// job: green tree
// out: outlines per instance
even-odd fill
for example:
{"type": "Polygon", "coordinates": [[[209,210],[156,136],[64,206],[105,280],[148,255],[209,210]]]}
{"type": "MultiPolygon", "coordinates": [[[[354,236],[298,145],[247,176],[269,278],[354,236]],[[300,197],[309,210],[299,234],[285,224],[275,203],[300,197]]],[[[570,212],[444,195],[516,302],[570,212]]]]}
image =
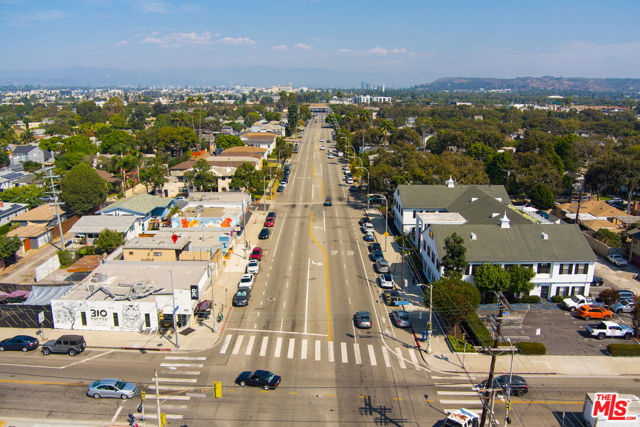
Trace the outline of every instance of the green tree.
{"type": "Polygon", "coordinates": [[[144,182],[147,187],[151,186],[154,194],[157,194],[158,189],[162,188],[162,186],[166,183],[168,179],[167,177],[169,172],[167,167],[162,161],[162,160],[156,157],[153,162],[151,166],[140,170],[140,179],[144,182]]]}
{"type": "Polygon", "coordinates": [[[71,214],[85,215],[91,212],[105,202],[107,193],[106,187],[106,183],[96,172],[92,167],[85,163],[80,163],[72,168],[61,180],[61,199],[65,205],[65,211],[71,214]]]}
{"type": "Polygon", "coordinates": [[[594,238],[598,240],[611,247],[622,247],[622,241],[621,237],[617,234],[608,229],[604,228],[599,228],[593,235],[594,238]]]}
{"type": "Polygon", "coordinates": [[[503,185],[506,183],[507,171],[513,167],[513,160],[510,152],[503,152],[499,153],[491,154],[486,157],[486,167],[491,183],[495,185],[503,185]]]}
{"type": "Polygon", "coordinates": [[[115,114],[118,114],[122,116],[126,115],[126,108],[123,102],[120,98],[116,97],[111,97],[103,106],[103,110],[109,119],[115,114]]]}
{"type": "Polygon", "coordinates": [[[117,129],[124,129],[127,127],[127,123],[124,117],[118,113],[114,113],[109,119],[109,124],[112,128],[117,129]]]}
{"type": "Polygon", "coordinates": [[[519,295],[523,293],[528,295],[535,286],[530,280],[536,275],[532,268],[533,267],[527,267],[520,265],[513,265],[508,269],[510,281],[509,291],[514,295],[519,295]]]}
{"type": "Polygon", "coordinates": [[[32,184],[22,187],[16,187],[10,188],[0,193],[0,199],[4,202],[11,202],[27,204],[30,210],[44,203],[42,200],[45,196],[44,186],[32,184]]]}
{"type": "MultiPolygon", "coordinates": [[[[472,283],[465,281],[458,277],[445,276],[436,281],[432,282],[433,306],[434,310],[447,320],[448,326],[457,328],[460,323],[466,318],[468,314],[476,309],[480,303],[481,299],[480,293],[472,283]]],[[[429,292],[425,292],[424,302],[429,307],[429,292]]]]}
{"type": "Polygon", "coordinates": [[[56,157],[55,162],[56,168],[63,171],[67,171],[71,169],[75,166],[81,163],[85,162],[87,155],[81,152],[69,152],[60,155],[56,157]]]}
{"type": "Polygon", "coordinates": [[[80,153],[92,155],[97,153],[97,148],[95,144],[90,140],[88,136],[82,135],[77,135],[66,138],[62,141],[63,145],[61,150],[63,154],[66,153],[80,153]]]}
{"type": "Polygon", "coordinates": [[[123,154],[130,150],[134,143],[133,137],[128,133],[118,129],[116,129],[103,136],[101,143],[100,141],[99,149],[101,153],[116,154],[123,154]]]}
{"type": "Polygon", "coordinates": [[[467,266],[467,262],[465,257],[466,249],[464,246],[464,239],[455,232],[453,234],[445,238],[445,254],[442,258],[442,264],[445,270],[444,275],[448,277],[461,277],[463,272],[467,266]]]}
{"type": "Polygon", "coordinates": [[[254,112],[249,112],[244,118],[244,122],[246,127],[250,127],[256,122],[260,120],[260,116],[258,113],[254,112]]]}
{"type": "Polygon", "coordinates": [[[103,229],[100,233],[98,237],[95,242],[95,245],[99,253],[111,253],[118,247],[125,243],[124,233],[123,233],[108,229],[103,229]]]}
{"type": "Polygon", "coordinates": [[[511,279],[509,272],[500,265],[494,264],[484,264],[482,265],[474,266],[473,273],[474,280],[479,291],[484,294],[488,293],[492,291],[501,292],[507,291],[509,288],[511,279]]]}
{"type": "Polygon", "coordinates": [[[27,160],[22,164],[23,170],[30,172],[34,172],[42,167],[40,163],[32,161],[27,160]]]}
{"type": "Polygon", "coordinates": [[[184,173],[184,180],[193,186],[198,191],[215,191],[217,188],[217,179],[213,172],[211,172],[211,168],[207,161],[201,158],[196,161],[192,169],[184,173]]]}
{"type": "Polygon", "coordinates": [[[198,138],[195,132],[191,128],[183,127],[161,127],[157,133],[157,147],[159,151],[167,152],[171,153],[172,157],[181,157],[186,151],[196,149],[198,142],[198,138]]]}
{"type": "Polygon", "coordinates": [[[546,185],[542,183],[537,183],[532,189],[529,196],[534,204],[538,207],[542,209],[551,209],[555,204],[555,199],[553,193],[550,188],[546,185]]]}
{"type": "Polygon", "coordinates": [[[215,140],[216,148],[221,148],[223,151],[234,146],[245,146],[241,139],[237,136],[233,135],[228,135],[218,134],[215,140]]]}
{"type": "Polygon", "coordinates": [[[21,240],[17,237],[8,237],[5,235],[0,235],[0,258],[7,263],[11,263],[15,261],[15,254],[17,250],[21,248],[21,240]]]}
{"type": "Polygon", "coordinates": [[[244,163],[239,167],[237,168],[230,185],[235,188],[245,188],[253,194],[259,195],[263,195],[263,180],[264,176],[262,171],[257,171],[251,163],[244,163]]]}

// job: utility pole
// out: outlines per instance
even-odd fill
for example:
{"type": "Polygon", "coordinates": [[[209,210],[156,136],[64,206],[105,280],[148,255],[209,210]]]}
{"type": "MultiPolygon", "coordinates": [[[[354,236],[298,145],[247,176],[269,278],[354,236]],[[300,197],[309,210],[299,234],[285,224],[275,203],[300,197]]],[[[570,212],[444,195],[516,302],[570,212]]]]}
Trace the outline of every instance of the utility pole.
{"type": "MultiPolygon", "coordinates": [[[[497,355],[497,351],[500,335],[501,337],[501,328],[502,318],[504,311],[504,306],[502,302],[502,296],[498,294],[498,299],[499,311],[497,319],[496,333],[493,346],[491,350],[492,356],[489,374],[485,388],[489,388],[491,394],[488,400],[486,390],[483,394],[483,409],[479,427],[484,427],[487,414],[487,410],[494,400],[495,395],[495,391],[493,387],[493,383],[494,373],[497,355]]],[[[488,418],[492,419],[492,413],[488,418]]]]}
{"type": "Polygon", "coordinates": [[[433,284],[429,284],[430,292],[429,304],[430,308],[429,309],[428,336],[427,349],[427,353],[430,354],[432,353],[431,342],[431,337],[433,332],[432,323],[432,319],[433,305],[432,296],[433,284]]]}
{"type": "Polygon", "coordinates": [[[405,290],[405,253],[404,255],[405,247],[405,243],[404,232],[402,235],[401,260],[401,276],[402,290],[405,290]]]}
{"type": "Polygon", "coordinates": [[[60,237],[61,250],[65,249],[65,244],[63,234],[59,212],[59,204],[57,196],[57,193],[54,182],[53,178],[58,178],[58,176],[53,176],[51,167],[48,170],[49,174],[48,176],[50,180],[51,188],[51,193],[54,201],[57,221],[60,237]]]}
{"type": "Polygon", "coordinates": [[[575,223],[579,225],[579,216],[582,199],[583,194],[583,190],[581,186],[581,189],[579,193],[577,205],[576,216],[575,223]]]}

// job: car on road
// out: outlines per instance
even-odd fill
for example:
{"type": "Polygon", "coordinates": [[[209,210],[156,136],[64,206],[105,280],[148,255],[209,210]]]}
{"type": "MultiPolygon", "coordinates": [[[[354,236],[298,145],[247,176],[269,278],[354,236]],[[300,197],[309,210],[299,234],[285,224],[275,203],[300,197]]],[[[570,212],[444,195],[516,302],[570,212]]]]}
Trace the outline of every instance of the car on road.
{"type": "Polygon", "coordinates": [[[397,327],[402,328],[406,328],[410,327],[410,321],[409,316],[407,311],[403,310],[393,310],[391,313],[391,317],[393,324],[397,327]]]}
{"type": "Polygon", "coordinates": [[[372,322],[370,314],[368,311],[358,311],[354,316],[354,322],[356,327],[361,328],[371,328],[372,326],[372,322]]]}
{"type": "Polygon", "coordinates": [[[328,159],[332,159],[334,158],[333,154],[329,153],[327,157],[328,159]]]}
{"type": "Polygon", "coordinates": [[[579,307],[575,312],[577,316],[585,320],[598,319],[610,320],[613,315],[611,311],[603,307],[595,306],[586,304],[579,307]]]}
{"type": "Polygon", "coordinates": [[[238,288],[247,288],[251,289],[254,283],[254,275],[249,273],[250,274],[244,274],[242,275],[238,285],[238,288]]]}
{"type": "Polygon", "coordinates": [[[390,271],[389,268],[389,262],[384,259],[379,259],[377,260],[376,261],[376,271],[379,273],[387,273],[390,271]]]}
{"type": "Polygon", "coordinates": [[[3,339],[5,340],[0,341],[0,351],[11,350],[16,350],[26,352],[38,348],[39,342],[37,338],[25,335],[18,335],[11,338],[3,339]]]}
{"type": "Polygon", "coordinates": [[[613,264],[617,266],[624,266],[628,264],[628,262],[622,255],[618,254],[614,254],[607,256],[607,259],[613,264]]]}
{"type": "Polygon", "coordinates": [[[358,192],[358,187],[354,185],[353,185],[349,187],[349,191],[352,192],[358,192]]]}
{"type": "Polygon", "coordinates": [[[48,355],[52,353],[62,354],[66,354],[73,356],[84,351],[86,347],[86,343],[83,336],[79,335],[63,335],[56,340],[52,340],[47,342],[42,345],[42,351],[43,355],[48,355]]]}
{"type": "Polygon", "coordinates": [[[260,387],[265,390],[274,389],[279,385],[281,381],[281,377],[269,371],[261,370],[256,370],[255,372],[247,371],[242,372],[236,379],[236,383],[241,386],[251,386],[260,387]]]}
{"type": "Polygon", "coordinates": [[[263,254],[263,252],[262,248],[258,247],[255,247],[252,251],[250,255],[250,259],[255,259],[259,261],[261,261],[263,254]]]}
{"type": "Polygon", "coordinates": [[[137,395],[138,389],[135,384],[116,379],[102,379],[90,383],[86,392],[87,396],[95,398],[119,398],[124,400],[133,398],[137,395]]]}
{"type": "Polygon", "coordinates": [[[325,200],[323,205],[326,206],[332,206],[332,200],[329,196],[328,198],[325,199],[327,200],[325,200]]]}
{"type": "Polygon", "coordinates": [[[281,193],[284,192],[285,188],[285,186],[281,185],[279,185],[277,189],[277,192],[281,193]]]}
{"type": "Polygon", "coordinates": [[[373,262],[377,261],[379,259],[384,259],[384,255],[382,251],[380,250],[374,250],[371,255],[371,258],[373,262]]]}
{"type": "Polygon", "coordinates": [[[397,290],[387,290],[382,293],[382,299],[386,306],[395,306],[396,302],[404,300],[404,299],[397,290]]]}
{"type": "Polygon", "coordinates": [[[264,226],[267,227],[273,227],[275,223],[276,217],[275,212],[269,212],[265,220],[264,226]]]}
{"type": "Polygon", "coordinates": [[[239,307],[243,306],[247,306],[249,301],[251,290],[251,288],[244,287],[240,287],[236,292],[233,298],[232,302],[233,306],[239,307]]]}
{"type": "Polygon", "coordinates": [[[373,232],[367,232],[364,236],[364,241],[371,242],[373,242],[375,239],[373,232]]]}
{"type": "Polygon", "coordinates": [[[319,150],[325,150],[325,146],[323,145],[322,144],[319,148],[321,149],[319,150]]]}
{"type": "Polygon", "coordinates": [[[246,273],[256,274],[259,273],[259,261],[256,259],[250,259],[248,263],[246,269],[246,273]]]}
{"type": "Polygon", "coordinates": [[[617,337],[624,338],[628,340],[632,338],[634,330],[630,327],[625,325],[621,325],[615,322],[609,321],[603,321],[596,325],[588,325],[586,328],[587,333],[591,336],[602,340],[608,337],[610,338],[617,337]]]}
{"type": "MultiPolygon", "coordinates": [[[[497,389],[504,395],[510,392],[511,395],[522,396],[528,392],[528,385],[526,381],[523,377],[516,375],[511,375],[511,382],[508,374],[493,377],[493,386],[490,388],[497,389]]],[[[487,388],[488,379],[473,387],[474,392],[475,391],[481,392],[487,388]]]]}
{"type": "Polygon", "coordinates": [[[381,250],[381,246],[380,243],[374,242],[376,243],[371,243],[368,248],[371,252],[373,252],[377,250],[381,250]]]}
{"type": "Polygon", "coordinates": [[[259,239],[268,239],[270,235],[270,231],[269,228],[263,228],[260,232],[258,236],[259,239]]]}
{"type": "Polygon", "coordinates": [[[393,277],[390,273],[383,273],[378,276],[377,280],[380,287],[390,289],[394,288],[394,284],[393,277]]]}
{"type": "Polygon", "coordinates": [[[348,177],[350,178],[347,178],[346,183],[349,184],[353,184],[354,182],[352,177],[348,177]]]}
{"type": "Polygon", "coordinates": [[[610,307],[611,311],[617,314],[624,313],[630,313],[634,311],[635,307],[634,301],[630,299],[621,299],[610,307]]]}

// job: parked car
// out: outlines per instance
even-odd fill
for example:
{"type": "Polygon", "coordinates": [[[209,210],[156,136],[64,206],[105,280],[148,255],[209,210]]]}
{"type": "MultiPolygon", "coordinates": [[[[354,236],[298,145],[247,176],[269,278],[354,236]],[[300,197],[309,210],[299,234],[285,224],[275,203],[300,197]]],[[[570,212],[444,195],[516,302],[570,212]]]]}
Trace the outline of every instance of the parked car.
{"type": "Polygon", "coordinates": [[[379,275],[377,279],[378,283],[381,288],[393,288],[394,286],[393,276],[389,273],[384,273],[379,275]]]}
{"type": "Polygon", "coordinates": [[[43,355],[48,355],[52,353],[67,354],[73,356],[84,351],[86,347],[86,343],[83,336],[79,335],[64,335],[55,340],[49,341],[42,345],[42,351],[43,355]]]}
{"type": "Polygon", "coordinates": [[[380,243],[374,242],[376,243],[372,243],[369,245],[369,249],[372,253],[373,252],[377,250],[381,250],[381,246],[380,243]]]}
{"type": "Polygon", "coordinates": [[[390,271],[389,268],[389,263],[384,259],[379,259],[377,260],[376,261],[376,271],[379,273],[387,273],[390,271]]]}
{"type": "MultiPolygon", "coordinates": [[[[510,392],[511,395],[522,396],[528,392],[528,385],[526,381],[523,377],[516,375],[511,375],[511,382],[508,374],[493,377],[493,386],[490,388],[501,390],[502,395],[510,392]]],[[[473,390],[481,392],[487,388],[488,379],[473,387],[473,390]]]]}
{"type": "Polygon", "coordinates": [[[387,290],[382,293],[382,299],[384,303],[388,306],[395,306],[396,302],[404,300],[404,298],[402,297],[398,291],[392,290],[387,290]]]}
{"type": "Polygon", "coordinates": [[[384,259],[384,255],[382,251],[380,250],[374,250],[371,255],[373,263],[379,259],[384,259]]]}
{"type": "Polygon", "coordinates": [[[285,188],[285,186],[281,185],[279,185],[277,189],[277,192],[281,193],[284,192],[285,188]]]}
{"type": "Polygon", "coordinates": [[[588,325],[586,328],[588,334],[593,337],[596,337],[601,340],[605,339],[607,337],[611,338],[616,337],[624,338],[628,340],[632,338],[634,332],[633,328],[625,325],[621,325],[615,322],[609,321],[603,321],[596,325],[588,325]]]}
{"type": "Polygon", "coordinates": [[[347,184],[353,184],[354,182],[352,177],[348,177],[346,181],[347,184]]]}
{"type": "Polygon", "coordinates": [[[391,317],[393,322],[395,326],[401,328],[405,328],[410,327],[410,321],[408,313],[404,310],[393,310],[391,313],[391,317]]]}
{"type": "Polygon", "coordinates": [[[587,297],[582,295],[573,295],[569,298],[565,298],[562,302],[562,307],[570,311],[574,311],[581,306],[587,304],[594,306],[604,306],[604,304],[600,302],[597,302],[595,298],[591,297],[587,297]]]}
{"type": "Polygon", "coordinates": [[[617,302],[618,303],[613,304],[610,308],[611,311],[617,314],[623,313],[630,313],[634,311],[635,307],[634,301],[629,299],[622,299],[617,302]]]}
{"type": "Polygon", "coordinates": [[[364,241],[371,242],[372,242],[375,240],[375,236],[374,236],[373,232],[368,232],[363,236],[364,241]]]}
{"type": "Polygon", "coordinates": [[[270,229],[268,228],[263,228],[260,232],[258,236],[259,239],[268,239],[270,235],[270,229]]]}
{"type": "Polygon", "coordinates": [[[86,394],[90,397],[97,398],[119,398],[124,400],[132,398],[136,396],[138,392],[138,388],[135,384],[116,379],[102,379],[91,383],[88,387],[86,394]]]}
{"type": "Polygon", "coordinates": [[[11,338],[3,339],[5,340],[0,341],[0,351],[11,350],[17,350],[25,352],[36,349],[40,343],[37,338],[25,335],[18,335],[11,338]]]}
{"type": "Polygon", "coordinates": [[[200,302],[199,302],[194,311],[194,315],[200,320],[207,319],[210,317],[212,309],[212,305],[210,300],[204,300],[200,302]]]}
{"type": "Polygon", "coordinates": [[[263,254],[263,252],[262,248],[258,247],[255,247],[252,251],[250,255],[250,259],[255,259],[259,261],[261,261],[263,254]]]}
{"type": "Polygon", "coordinates": [[[324,206],[332,206],[332,201],[330,197],[328,197],[324,202],[324,206]]]}
{"type": "Polygon", "coordinates": [[[621,255],[619,254],[614,254],[607,256],[607,259],[613,264],[617,266],[624,266],[628,264],[627,260],[621,255]]]}
{"type": "Polygon", "coordinates": [[[349,187],[349,191],[352,192],[356,192],[358,191],[358,187],[354,185],[353,185],[349,187]]]}
{"type": "Polygon", "coordinates": [[[374,227],[372,223],[368,221],[364,222],[363,221],[362,228],[363,233],[372,232],[374,231],[374,227]]]}
{"type": "Polygon", "coordinates": [[[356,327],[361,328],[371,328],[372,326],[372,322],[370,314],[368,311],[358,311],[354,316],[354,322],[356,327]]]}
{"type": "Polygon", "coordinates": [[[238,285],[238,288],[247,288],[251,289],[254,283],[254,275],[249,273],[250,274],[244,274],[242,275],[238,285]]]}
{"type": "Polygon", "coordinates": [[[624,289],[620,289],[619,288],[618,293],[620,299],[624,299],[633,300],[635,296],[635,295],[632,291],[624,289]]]}
{"type": "Polygon", "coordinates": [[[614,315],[611,311],[603,307],[595,306],[586,304],[579,307],[576,311],[576,315],[586,320],[596,319],[600,319],[609,320],[614,315]]]}
{"type": "Polygon", "coordinates": [[[259,261],[256,259],[250,259],[247,265],[246,269],[246,273],[255,274],[259,273],[259,261]]]}
{"type": "Polygon", "coordinates": [[[594,275],[591,284],[591,286],[603,286],[604,282],[604,281],[601,277],[594,275]]]}
{"type": "Polygon", "coordinates": [[[264,224],[264,227],[272,227],[274,226],[275,218],[266,217],[264,224]]]}
{"type": "Polygon", "coordinates": [[[236,380],[236,383],[241,386],[251,386],[260,387],[266,390],[275,389],[279,385],[281,381],[281,377],[272,373],[273,372],[262,370],[256,370],[255,372],[245,371],[240,374],[236,380]]]}
{"type": "Polygon", "coordinates": [[[243,306],[247,306],[249,301],[251,291],[251,287],[240,287],[236,292],[233,298],[232,302],[233,306],[239,307],[243,306]]]}

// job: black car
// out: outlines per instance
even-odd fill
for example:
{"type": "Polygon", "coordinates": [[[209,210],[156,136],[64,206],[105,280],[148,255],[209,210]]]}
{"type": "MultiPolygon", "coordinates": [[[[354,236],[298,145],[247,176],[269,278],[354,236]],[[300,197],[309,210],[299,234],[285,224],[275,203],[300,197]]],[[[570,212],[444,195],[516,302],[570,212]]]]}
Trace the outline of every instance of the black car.
{"type": "Polygon", "coordinates": [[[249,301],[251,290],[251,288],[244,287],[240,288],[239,288],[233,298],[232,302],[233,306],[239,307],[246,306],[247,306],[249,301]]]}
{"type": "Polygon", "coordinates": [[[270,235],[270,230],[267,228],[263,228],[258,235],[259,239],[268,239],[270,235]]]}
{"type": "Polygon", "coordinates": [[[277,188],[277,192],[281,193],[284,192],[285,188],[285,187],[281,185],[277,188]]]}
{"type": "MultiPolygon", "coordinates": [[[[528,392],[528,386],[526,381],[523,377],[516,375],[511,375],[511,385],[509,388],[509,374],[498,376],[493,378],[493,387],[491,387],[495,389],[502,390],[503,395],[507,393],[510,388],[510,395],[522,396],[528,392]]],[[[473,389],[477,390],[475,391],[480,391],[486,388],[487,380],[485,380],[473,389]]]]}
{"type": "Polygon", "coordinates": [[[371,255],[372,261],[375,262],[380,259],[384,259],[384,255],[382,251],[380,250],[374,250],[371,255]]]}
{"type": "Polygon", "coordinates": [[[602,286],[604,283],[603,279],[601,277],[594,275],[593,278],[591,285],[594,286],[602,286]]]}
{"type": "Polygon", "coordinates": [[[372,243],[369,245],[369,249],[372,253],[373,252],[377,250],[380,251],[381,249],[381,247],[380,243],[374,242],[376,243],[372,243]]]}
{"type": "Polygon", "coordinates": [[[249,385],[248,386],[260,387],[266,390],[271,389],[275,389],[279,385],[281,381],[281,377],[272,373],[273,372],[262,370],[256,370],[255,372],[247,371],[242,372],[235,381],[241,386],[249,385]]]}
{"type": "Polygon", "coordinates": [[[19,335],[14,337],[5,339],[0,342],[0,351],[11,350],[17,350],[25,352],[31,350],[37,349],[39,342],[37,338],[25,335],[19,335]]]}

